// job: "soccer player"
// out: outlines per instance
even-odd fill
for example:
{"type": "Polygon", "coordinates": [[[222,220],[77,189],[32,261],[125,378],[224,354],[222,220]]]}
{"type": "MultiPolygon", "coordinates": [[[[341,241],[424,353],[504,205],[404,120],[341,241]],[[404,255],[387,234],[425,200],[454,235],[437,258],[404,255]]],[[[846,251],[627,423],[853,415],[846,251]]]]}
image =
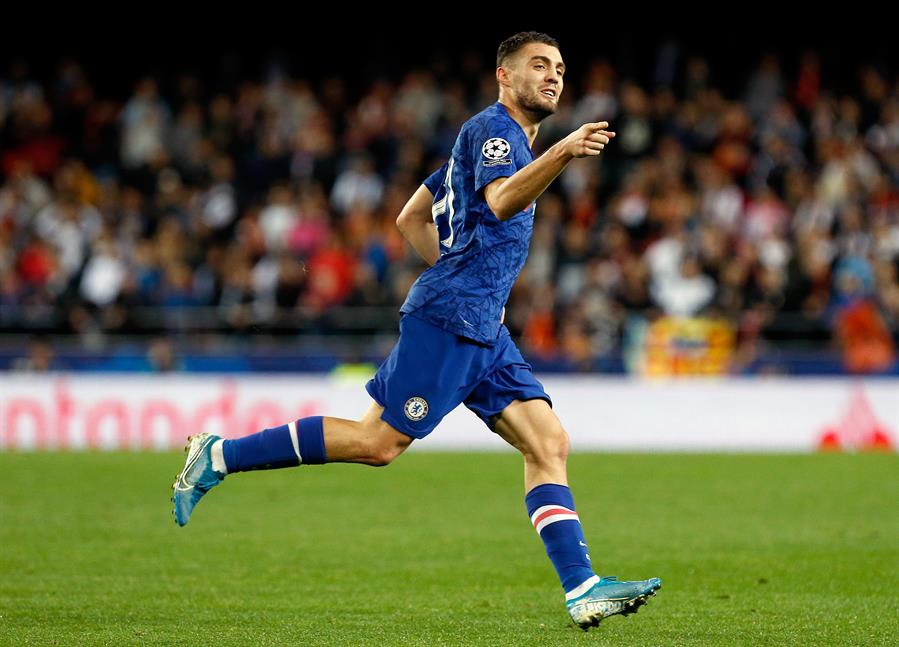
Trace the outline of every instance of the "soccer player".
{"type": "Polygon", "coordinates": [[[573,159],[599,155],[614,136],[606,122],[584,124],[534,160],[531,147],[542,121],[556,111],[566,70],[556,40],[540,32],[521,32],[505,40],[498,48],[496,74],[499,90],[498,101],[463,124],[448,161],[416,190],[397,218],[397,226],[429,266],[414,283],[401,310],[399,341],[366,387],[374,402],[359,421],[323,416],[309,417],[231,441],[204,432],[190,439],[186,464],[174,485],[174,515],[183,527],[200,498],[230,473],[330,462],[352,462],[381,467],[390,463],[416,439],[423,439],[461,402],[523,455],[526,510],[562,583],[569,615],[584,630],[608,616],[634,612],[662,585],[658,578],[629,582],[595,575],[567,479],[568,436],[551,407],[552,402],[502,325],[504,305],[528,254],[536,200],[573,159]]]}

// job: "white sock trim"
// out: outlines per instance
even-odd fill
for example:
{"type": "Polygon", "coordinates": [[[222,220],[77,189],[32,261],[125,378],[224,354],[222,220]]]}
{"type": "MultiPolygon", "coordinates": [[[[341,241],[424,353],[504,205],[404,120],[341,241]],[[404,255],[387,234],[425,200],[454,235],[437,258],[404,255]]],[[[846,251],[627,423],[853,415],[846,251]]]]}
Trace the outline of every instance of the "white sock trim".
{"type": "Polygon", "coordinates": [[[223,444],[224,440],[222,439],[213,443],[210,449],[210,454],[212,461],[212,466],[214,470],[222,474],[228,474],[227,467],[224,460],[223,453],[223,444]]]}
{"type": "Polygon", "coordinates": [[[600,581],[600,579],[597,575],[593,575],[581,584],[565,594],[566,601],[569,601],[578,597],[585,593],[594,585],[600,581]]]}
{"type": "Polygon", "coordinates": [[[296,425],[296,421],[291,421],[293,422],[288,423],[288,427],[289,433],[295,454],[302,465],[302,458],[299,449],[297,430],[296,425]]]}

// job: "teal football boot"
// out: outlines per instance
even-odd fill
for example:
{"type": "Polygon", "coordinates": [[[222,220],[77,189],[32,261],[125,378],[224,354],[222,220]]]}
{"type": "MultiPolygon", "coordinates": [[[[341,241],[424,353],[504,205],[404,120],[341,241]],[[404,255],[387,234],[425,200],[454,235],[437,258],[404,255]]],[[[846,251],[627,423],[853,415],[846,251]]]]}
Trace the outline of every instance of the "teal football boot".
{"type": "Polygon", "coordinates": [[[600,621],[607,617],[618,614],[627,615],[634,613],[661,587],[661,579],[655,578],[639,581],[620,581],[614,576],[600,578],[585,592],[566,602],[569,613],[575,624],[585,630],[598,625],[600,621]]]}
{"type": "Polygon", "coordinates": [[[186,525],[194,508],[202,497],[211,489],[223,481],[226,475],[216,471],[212,468],[211,448],[214,443],[222,438],[218,436],[205,432],[188,438],[189,444],[184,448],[187,453],[186,465],[174,483],[172,501],[174,505],[173,512],[175,519],[179,526],[186,525]]]}

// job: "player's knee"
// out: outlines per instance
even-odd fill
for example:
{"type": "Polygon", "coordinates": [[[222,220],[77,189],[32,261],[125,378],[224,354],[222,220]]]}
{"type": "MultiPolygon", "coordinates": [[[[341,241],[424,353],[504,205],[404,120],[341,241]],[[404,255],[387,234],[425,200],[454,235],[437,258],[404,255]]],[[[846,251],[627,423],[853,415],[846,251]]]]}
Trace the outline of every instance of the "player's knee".
{"type": "Polygon", "coordinates": [[[526,459],[541,464],[552,464],[566,461],[568,457],[570,448],[569,436],[562,426],[558,425],[549,428],[540,434],[536,434],[534,440],[523,451],[526,459]]]}
{"type": "Polygon", "coordinates": [[[366,434],[366,456],[365,463],[372,466],[379,467],[388,465],[406,449],[413,440],[409,437],[400,433],[382,421],[378,421],[366,434]]]}
{"type": "Polygon", "coordinates": [[[568,433],[559,425],[547,438],[546,455],[549,460],[555,462],[559,461],[563,462],[567,461],[570,448],[570,442],[568,433]]]}
{"type": "Polygon", "coordinates": [[[405,446],[395,443],[381,443],[374,446],[370,454],[370,460],[369,465],[377,467],[382,467],[388,465],[405,450],[405,446]]]}
{"type": "Polygon", "coordinates": [[[560,426],[557,431],[555,445],[555,454],[556,458],[566,461],[568,457],[570,449],[570,439],[568,433],[560,426]]]}
{"type": "Polygon", "coordinates": [[[354,440],[354,462],[376,467],[380,467],[388,465],[412,442],[412,438],[399,432],[393,427],[381,418],[383,408],[373,403],[368,412],[357,423],[357,430],[354,440]]]}

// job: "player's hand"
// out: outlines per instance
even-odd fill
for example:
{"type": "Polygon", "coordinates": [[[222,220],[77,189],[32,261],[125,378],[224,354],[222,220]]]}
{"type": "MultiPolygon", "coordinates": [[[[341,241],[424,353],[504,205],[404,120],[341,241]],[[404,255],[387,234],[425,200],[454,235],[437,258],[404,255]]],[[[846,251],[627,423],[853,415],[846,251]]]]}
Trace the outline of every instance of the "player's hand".
{"type": "Polygon", "coordinates": [[[599,155],[607,144],[615,137],[616,133],[608,130],[608,122],[596,122],[585,124],[570,134],[563,140],[566,152],[576,158],[599,155]]]}

